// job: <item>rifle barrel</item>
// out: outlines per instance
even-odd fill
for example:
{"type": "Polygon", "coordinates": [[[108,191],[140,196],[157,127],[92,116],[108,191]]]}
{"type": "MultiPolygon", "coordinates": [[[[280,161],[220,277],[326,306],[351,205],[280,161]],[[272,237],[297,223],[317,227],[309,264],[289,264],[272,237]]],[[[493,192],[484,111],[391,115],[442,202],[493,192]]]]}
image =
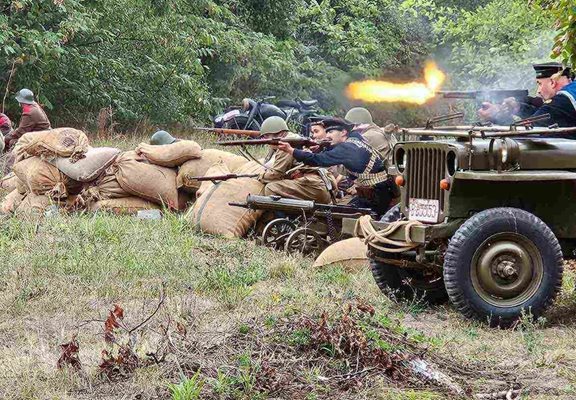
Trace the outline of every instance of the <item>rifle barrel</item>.
{"type": "Polygon", "coordinates": [[[260,136],[259,131],[247,130],[235,129],[221,128],[199,127],[194,127],[193,130],[213,132],[218,134],[231,135],[237,135],[253,137],[254,138],[260,136]]]}

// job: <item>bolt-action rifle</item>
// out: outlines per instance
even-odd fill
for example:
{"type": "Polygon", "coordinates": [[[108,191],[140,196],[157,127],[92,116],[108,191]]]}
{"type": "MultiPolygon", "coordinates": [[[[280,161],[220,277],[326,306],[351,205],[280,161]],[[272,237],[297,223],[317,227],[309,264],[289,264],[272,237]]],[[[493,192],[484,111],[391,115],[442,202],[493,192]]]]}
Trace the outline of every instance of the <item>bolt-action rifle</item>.
{"type": "Polygon", "coordinates": [[[277,145],[281,142],[289,143],[292,147],[296,148],[309,147],[313,147],[317,146],[321,148],[327,147],[331,145],[331,141],[327,140],[317,141],[307,138],[271,138],[267,139],[240,140],[220,141],[215,143],[222,146],[226,146],[267,145],[277,145]]]}
{"type": "Polygon", "coordinates": [[[221,128],[199,127],[195,127],[194,130],[212,132],[216,134],[225,135],[236,135],[243,136],[256,137],[260,136],[259,131],[247,130],[233,129],[221,128]]]}
{"type": "Polygon", "coordinates": [[[210,181],[214,182],[226,181],[231,179],[246,178],[254,178],[260,176],[257,174],[224,174],[226,175],[206,176],[187,176],[187,178],[191,180],[202,181],[210,181]]]}

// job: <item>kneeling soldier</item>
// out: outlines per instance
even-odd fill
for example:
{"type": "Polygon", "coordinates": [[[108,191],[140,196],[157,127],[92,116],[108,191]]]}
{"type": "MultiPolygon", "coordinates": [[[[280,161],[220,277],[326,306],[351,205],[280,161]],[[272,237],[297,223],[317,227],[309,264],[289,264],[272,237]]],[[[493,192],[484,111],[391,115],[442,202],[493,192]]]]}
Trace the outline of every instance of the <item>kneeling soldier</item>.
{"type": "MultiPolygon", "coordinates": [[[[265,184],[265,195],[275,195],[288,198],[308,200],[313,200],[320,203],[329,204],[331,201],[330,187],[333,183],[333,178],[329,177],[327,172],[323,169],[306,167],[297,164],[292,155],[285,152],[277,151],[277,146],[271,146],[274,151],[272,165],[263,173],[259,176],[258,180],[265,184]]],[[[299,138],[299,136],[290,131],[284,119],[274,116],[266,119],[263,123],[260,132],[262,138],[299,138]]]]}
{"type": "Polygon", "coordinates": [[[387,164],[380,153],[366,143],[360,134],[353,131],[354,125],[348,121],[338,118],[323,120],[328,139],[332,142],[332,147],[328,150],[317,154],[304,150],[294,149],[290,144],[280,142],[278,149],[292,156],[296,160],[311,166],[328,167],[342,164],[348,172],[349,176],[355,183],[356,195],[349,204],[350,206],[370,208],[379,215],[384,214],[389,208],[394,195],[394,183],[388,175],[386,170],[387,164]]]}

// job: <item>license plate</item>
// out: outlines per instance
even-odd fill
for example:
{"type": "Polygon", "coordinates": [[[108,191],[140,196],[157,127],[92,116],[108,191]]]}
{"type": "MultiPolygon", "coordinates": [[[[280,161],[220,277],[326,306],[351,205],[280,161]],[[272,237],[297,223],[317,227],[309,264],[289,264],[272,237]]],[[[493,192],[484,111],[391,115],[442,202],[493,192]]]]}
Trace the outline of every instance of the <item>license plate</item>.
{"type": "Polygon", "coordinates": [[[235,109],[237,110],[232,110],[224,114],[222,118],[225,121],[227,121],[232,118],[240,114],[240,110],[239,110],[235,109]]]}
{"type": "Polygon", "coordinates": [[[409,220],[416,220],[422,222],[429,222],[434,223],[438,222],[438,218],[440,209],[439,205],[439,201],[434,199],[425,199],[411,198],[409,208],[409,220]]]}

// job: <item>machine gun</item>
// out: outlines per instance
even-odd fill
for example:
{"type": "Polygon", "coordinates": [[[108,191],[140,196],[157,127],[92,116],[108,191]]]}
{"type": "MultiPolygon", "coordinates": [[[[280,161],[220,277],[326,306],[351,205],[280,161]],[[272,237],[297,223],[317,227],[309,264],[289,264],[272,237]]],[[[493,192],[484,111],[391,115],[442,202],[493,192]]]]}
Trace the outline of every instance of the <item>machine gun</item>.
{"type": "Polygon", "coordinates": [[[276,138],[264,139],[242,140],[219,141],[214,144],[224,146],[234,146],[257,145],[277,145],[281,142],[288,143],[295,148],[309,147],[313,147],[317,146],[321,148],[327,147],[331,145],[331,141],[327,140],[317,141],[307,138],[276,138]]]}
{"type": "Polygon", "coordinates": [[[499,89],[497,90],[477,90],[455,91],[437,91],[436,94],[446,99],[473,99],[481,101],[491,101],[495,102],[504,100],[506,98],[513,97],[520,100],[524,99],[528,97],[528,90],[522,89],[503,90],[499,89]]]}
{"type": "Polygon", "coordinates": [[[329,213],[335,218],[340,218],[347,217],[351,218],[374,214],[370,208],[360,208],[342,205],[321,204],[310,200],[304,200],[285,198],[278,196],[270,196],[248,195],[245,203],[238,203],[232,202],[228,204],[231,206],[240,207],[254,210],[279,211],[289,214],[301,215],[303,213],[313,213],[317,216],[321,216],[329,213]]]}
{"type": "Polygon", "coordinates": [[[259,131],[249,130],[233,129],[221,128],[199,127],[194,127],[193,130],[212,132],[219,135],[229,135],[248,136],[254,138],[260,136],[259,131]]]}
{"type": "Polygon", "coordinates": [[[245,203],[229,203],[229,205],[249,209],[276,212],[282,212],[285,218],[276,218],[269,222],[259,234],[261,243],[268,247],[279,250],[284,250],[290,253],[317,254],[326,246],[344,238],[342,230],[342,222],[343,218],[356,219],[364,215],[370,215],[375,216],[370,209],[317,203],[313,201],[285,198],[278,196],[270,196],[248,195],[245,203]]]}
{"type": "Polygon", "coordinates": [[[254,178],[260,176],[257,174],[224,174],[226,175],[206,176],[188,176],[187,178],[191,180],[204,181],[211,181],[214,183],[222,181],[226,181],[231,179],[246,178],[254,178]]]}

